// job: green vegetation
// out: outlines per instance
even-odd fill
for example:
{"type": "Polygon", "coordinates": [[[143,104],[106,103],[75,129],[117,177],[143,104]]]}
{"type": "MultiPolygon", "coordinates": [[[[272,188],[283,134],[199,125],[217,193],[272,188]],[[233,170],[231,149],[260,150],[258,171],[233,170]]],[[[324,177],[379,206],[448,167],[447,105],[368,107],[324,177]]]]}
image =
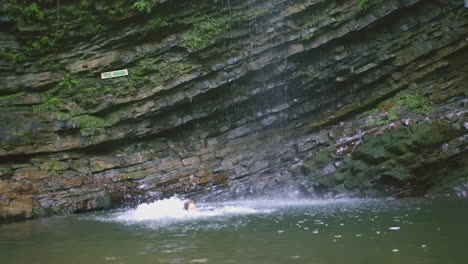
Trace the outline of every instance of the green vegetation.
{"type": "Polygon", "coordinates": [[[313,29],[309,29],[302,37],[302,40],[305,41],[306,41],[310,40],[314,38],[314,36],[313,32],[317,31],[316,30],[315,28],[311,28],[313,29]]]}
{"type": "Polygon", "coordinates": [[[255,16],[253,17],[259,16],[267,12],[269,10],[265,9],[257,9],[258,10],[255,10],[253,15],[255,16]]]}
{"type": "Polygon", "coordinates": [[[422,114],[427,112],[431,110],[432,107],[430,101],[426,98],[428,97],[423,96],[419,91],[415,90],[416,91],[411,91],[406,93],[402,93],[397,97],[396,104],[398,105],[405,106],[410,110],[416,113],[422,114]]]}
{"type": "Polygon", "coordinates": [[[149,32],[161,27],[170,25],[168,22],[160,18],[156,17],[151,19],[146,23],[144,28],[146,32],[149,32]]]}
{"type": "Polygon", "coordinates": [[[181,22],[185,24],[191,24],[195,26],[190,33],[186,37],[182,42],[182,46],[189,49],[193,51],[197,51],[202,49],[209,45],[214,39],[229,29],[231,21],[227,18],[218,14],[216,15],[208,15],[187,19],[181,22]]]}
{"type": "Polygon", "coordinates": [[[301,29],[303,33],[302,38],[302,40],[306,41],[309,40],[313,39],[318,28],[319,28],[319,24],[323,22],[327,17],[323,15],[320,15],[316,17],[312,17],[312,19],[306,21],[304,25],[302,25],[301,29]]]}
{"type": "Polygon", "coordinates": [[[332,188],[338,184],[337,181],[333,175],[329,175],[328,176],[329,172],[323,170],[326,166],[330,164],[335,160],[332,155],[336,151],[336,147],[330,147],[323,150],[318,153],[308,161],[305,162],[303,166],[303,172],[307,174],[311,180],[317,184],[319,184],[328,188],[332,188]]]}
{"type": "Polygon", "coordinates": [[[4,49],[0,50],[0,58],[2,58],[8,61],[10,61],[14,63],[24,62],[26,60],[26,56],[23,52],[19,51],[12,51],[9,49],[4,49]]]}
{"type": "MultiPolygon", "coordinates": [[[[54,28],[53,32],[46,32],[42,35],[29,40],[25,45],[23,50],[16,51],[4,50],[0,51],[0,56],[14,63],[23,62],[28,56],[35,57],[45,54],[58,49],[58,43],[70,32],[68,24],[58,24],[54,28]]],[[[61,9],[62,15],[67,17],[67,21],[75,26],[78,26],[78,32],[85,36],[91,36],[106,30],[108,28],[101,23],[98,15],[95,11],[93,6],[86,0],[81,0],[78,6],[68,7],[61,9]]],[[[41,12],[40,5],[46,3],[42,1],[28,5],[26,5],[17,0],[11,0],[10,3],[9,13],[19,21],[27,23],[39,23],[45,20],[44,12],[41,12]]]]}
{"type": "Polygon", "coordinates": [[[95,11],[93,6],[86,0],[81,0],[79,7],[70,7],[64,10],[67,17],[70,17],[70,21],[72,21],[74,25],[79,25],[79,31],[82,35],[87,36],[92,36],[98,33],[106,31],[109,28],[100,22],[99,15],[95,11]]]}
{"type": "Polygon", "coordinates": [[[93,136],[100,132],[103,128],[111,126],[117,122],[111,118],[104,118],[93,116],[87,114],[83,115],[74,116],[69,113],[61,112],[57,112],[53,114],[55,114],[57,118],[64,120],[70,120],[76,122],[80,126],[80,130],[91,136],[93,136]]]}
{"type": "Polygon", "coordinates": [[[10,0],[10,6],[8,11],[10,15],[16,17],[18,21],[23,22],[30,23],[39,22],[44,20],[44,12],[42,11],[37,3],[32,3],[28,5],[21,5],[18,0],[10,0]]]}
{"type": "Polygon", "coordinates": [[[102,128],[112,126],[116,121],[111,118],[103,118],[85,114],[76,114],[77,111],[71,110],[65,106],[63,98],[69,94],[77,94],[71,98],[78,101],[77,99],[83,100],[83,104],[89,103],[96,95],[111,91],[110,87],[99,86],[97,87],[87,87],[80,91],[80,93],[75,93],[71,90],[83,84],[80,81],[71,75],[66,73],[54,88],[49,90],[43,94],[44,103],[33,107],[33,112],[44,114],[53,114],[58,118],[64,120],[70,120],[78,123],[82,130],[92,131],[92,136],[102,128]]]}
{"type": "Polygon", "coordinates": [[[117,2],[116,0],[108,11],[108,15],[111,20],[116,20],[118,19],[128,12],[129,8],[127,1],[122,0],[118,0],[117,2]]]}
{"type": "Polygon", "coordinates": [[[374,116],[371,120],[370,118],[371,124],[369,125],[383,125],[400,119],[402,115],[406,113],[424,114],[432,109],[431,103],[427,97],[423,96],[419,90],[415,89],[411,89],[406,91],[401,92],[392,98],[381,103],[375,108],[367,111],[359,115],[358,118],[361,118],[367,116],[374,116]],[[380,119],[379,115],[382,113],[386,113],[386,119],[380,119]]]}
{"type": "Polygon", "coordinates": [[[44,102],[40,105],[33,106],[33,111],[36,113],[40,114],[50,112],[62,111],[62,103],[60,99],[56,96],[44,96],[44,102]]]}
{"type": "MultiPolygon", "coordinates": [[[[357,188],[364,190],[383,182],[397,185],[401,185],[418,179],[414,169],[425,165],[425,157],[433,162],[438,159],[443,157],[421,155],[418,153],[429,153],[439,148],[441,144],[449,140],[460,136],[463,132],[444,122],[434,122],[432,123],[416,124],[411,126],[399,128],[389,133],[368,138],[365,142],[354,151],[351,156],[345,159],[343,167],[339,171],[340,175],[338,178],[342,180],[347,188],[357,188]]],[[[392,191],[391,189],[385,188],[384,192],[392,191]]]]}
{"type": "Polygon", "coordinates": [[[190,71],[192,66],[184,61],[161,62],[159,58],[147,58],[138,62],[137,66],[131,70],[132,74],[130,80],[132,86],[137,87],[145,84],[150,83],[154,85],[160,84],[173,78],[178,77],[190,71]],[[152,78],[149,78],[148,75],[151,75],[152,78]]]}
{"type": "MultiPolygon", "coordinates": [[[[399,195],[403,191],[422,191],[420,182],[433,183],[441,179],[446,180],[449,173],[433,174],[429,171],[421,173],[423,168],[429,163],[437,164],[447,158],[446,154],[440,153],[440,146],[446,142],[463,135],[463,131],[445,122],[437,121],[429,123],[416,124],[395,129],[387,133],[368,137],[351,154],[342,160],[342,165],[336,170],[322,170],[336,159],[332,155],[335,149],[331,148],[323,150],[309,160],[304,163],[302,170],[308,176],[310,181],[318,185],[318,189],[329,190],[361,196],[378,196],[399,195]]],[[[458,176],[452,180],[466,174],[466,170],[460,170],[458,176]]]]}
{"type": "Polygon", "coordinates": [[[332,154],[336,151],[336,147],[330,147],[321,151],[314,156],[310,161],[306,162],[305,166],[314,170],[320,169],[323,168],[329,164],[334,160],[332,156],[332,154]]]}
{"type": "Polygon", "coordinates": [[[369,0],[356,0],[356,3],[358,10],[364,11],[368,9],[370,6],[369,0]]]}
{"type": "Polygon", "coordinates": [[[111,126],[115,123],[114,121],[110,119],[106,119],[94,116],[88,115],[81,115],[79,116],[74,116],[70,117],[69,116],[70,120],[76,121],[80,126],[81,127],[85,129],[88,128],[94,129],[98,129],[111,126]]]}
{"type": "Polygon", "coordinates": [[[58,89],[64,90],[63,89],[67,90],[70,89],[79,83],[79,81],[75,79],[68,73],[66,73],[59,82],[58,85],[58,89]]]}
{"type": "Polygon", "coordinates": [[[43,163],[46,170],[51,171],[59,171],[64,170],[64,163],[63,163],[59,161],[48,161],[50,162],[44,161],[44,163],[43,163]]]}
{"type": "Polygon", "coordinates": [[[79,85],[78,88],[80,92],[71,94],[72,98],[81,108],[86,109],[91,107],[97,103],[101,101],[96,99],[101,97],[109,94],[116,96],[120,96],[123,90],[121,86],[115,85],[112,87],[108,85],[102,85],[91,82],[86,82],[79,85]]]}
{"type": "Polygon", "coordinates": [[[55,31],[47,35],[39,36],[29,41],[28,42],[26,47],[23,52],[29,56],[36,56],[45,54],[55,50],[58,48],[58,42],[62,40],[66,34],[67,28],[63,28],[55,31]]]}
{"type": "Polygon", "coordinates": [[[31,134],[31,132],[27,130],[23,129],[17,129],[13,131],[12,130],[12,135],[17,136],[30,136],[31,134]]]}
{"type": "Polygon", "coordinates": [[[402,113],[407,111],[419,114],[423,114],[431,110],[431,104],[429,100],[425,97],[421,95],[419,91],[415,90],[411,90],[409,91],[401,92],[393,99],[385,103],[380,105],[379,110],[388,112],[388,121],[394,121],[399,119],[398,114],[402,113]]]}
{"type": "Polygon", "coordinates": [[[147,13],[151,13],[152,9],[152,8],[157,1],[158,0],[137,0],[137,1],[133,3],[132,7],[137,10],[141,12],[147,11],[145,12],[147,13]]]}
{"type": "Polygon", "coordinates": [[[148,14],[152,12],[152,8],[158,3],[158,0],[116,0],[112,5],[108,12],[108,15],[111,20],[117,20],[126,15],[133,10],[135,10],[139,12],[144,12],[148,14]]]}
{"type": "Polygon", "coordinates": [[[23,92],[19,92],[17,93],[4,96],[0,96],[0,103],[5,102],[10,102],[18,99],[25,95],[25,93],[23,92]]]}
{"type": "Polygon", "coordinates": [[[58,96],[61,92],[63,92],[72,88],[78,84],[78,80],[74,79],[70,74],[66,73],[55,87],[49,90],[43,94],[44,103],[40,105],[33,106],[33,111],[37,113],[50,112],[60,112],[65,110],[63,106],[62,101],[58,96]]]}
{"type": "Polygon", "coordinates": [[[40,58],[38,62],[39,64],[39,65],[48,67],[51,70],[57,71],[60,70],[61,66],[60,64],[54,61],[49,57],[45,56],[45,57],[40,58]]]}
{"type": "MultiPolygon", "coordinates": [[[[25,61],[27,57],[37,57],[51,52],[58,49],[58,44],[70,31],[70,25],[72,25],[75,32],[83,36],[93,36],[109,29],[103,22],[103,19],[111,17],[115,19],[124,16],[133,10],[149,13],[158,0],[121,0],[117,1],[108,12],[108,16],[100,14],[90,0],[81,0],[78,5],[60,7],[56,6],[61,9],[50,13],[59,16],[54,18],[48,16],[49,20],[57,19],[57,23],[52,32],[46,32],[41,35],[27,41],[23,50],[15,51],[4,49],[0,51],[0,57],[12,62],[17,63],[25,61]],[[60,22],[60,17],[66,17],[66,21],[60,22]]],[[[26,2],[18,0],[10,0],[9,14],[19,21],[30,24],[41,23],[47,20],[45,16],[46,13],[42,11],[44,7],[51,7],[51,1],[36,1],[30,4],[26,2]]],[[[168,23],[161,19],[155,18],[148,21],[145,30],[150,31],[158,27],[168,25],[168,23]]]]}

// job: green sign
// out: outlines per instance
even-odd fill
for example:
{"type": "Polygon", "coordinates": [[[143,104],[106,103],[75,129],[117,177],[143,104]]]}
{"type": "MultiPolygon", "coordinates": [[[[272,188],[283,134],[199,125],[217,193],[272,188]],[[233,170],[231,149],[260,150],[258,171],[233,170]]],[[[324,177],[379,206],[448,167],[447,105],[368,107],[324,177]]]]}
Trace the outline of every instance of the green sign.
{"type": "Polygon", "coordinates": [[[114,77],[128,76],[128,70],[126,69],[122,69],[124,70],[120,70],[114,71],[101,73],[101,79],[116,78],[114,77]]]}

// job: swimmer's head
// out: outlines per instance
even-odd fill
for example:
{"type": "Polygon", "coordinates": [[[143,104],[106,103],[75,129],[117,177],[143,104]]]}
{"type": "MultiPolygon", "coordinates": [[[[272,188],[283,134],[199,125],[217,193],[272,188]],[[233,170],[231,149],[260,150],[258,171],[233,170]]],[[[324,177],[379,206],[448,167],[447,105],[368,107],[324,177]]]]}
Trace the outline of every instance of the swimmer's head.
{"type": "Polygon", "coordinates": [[[184,210],[189,211],[194,211],[198,208],[197,207],[194,201],[190,200],[184,203],[184,210]]]}

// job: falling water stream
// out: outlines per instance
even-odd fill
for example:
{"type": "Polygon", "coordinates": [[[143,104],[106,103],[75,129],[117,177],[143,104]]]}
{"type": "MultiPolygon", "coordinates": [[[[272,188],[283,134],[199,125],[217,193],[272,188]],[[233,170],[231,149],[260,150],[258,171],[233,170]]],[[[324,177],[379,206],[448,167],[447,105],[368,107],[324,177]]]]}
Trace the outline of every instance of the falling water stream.
{"type": "Polygon", "coordinates": [[[468,240],[468,200],[446,199],[366,200],[355,199],[347,200],[309,200],[263,199],[199,204],[196,212],[187,212],[182,209],[184,201],[175,197],[150,204],[142,204],[136,208],[117,211],[55,217],[10,224],[0,225],[0,249],[1,263],[200,263],[262,263],[269,264],[300,263],[323,264],[405,263],[458,264],[466,263],[468,256],[467,244],[468,240]]]}

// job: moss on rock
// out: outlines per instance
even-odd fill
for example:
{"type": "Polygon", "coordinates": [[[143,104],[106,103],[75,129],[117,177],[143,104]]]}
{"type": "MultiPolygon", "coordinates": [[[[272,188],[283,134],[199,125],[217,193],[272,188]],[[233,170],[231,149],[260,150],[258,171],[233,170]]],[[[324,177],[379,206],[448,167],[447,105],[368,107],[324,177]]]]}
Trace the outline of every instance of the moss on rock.
{"type": "MultiPolygon", "coordinates": [[[[442,144],[461,136],[464,132],[444,122],[438,121],[431,123],[416,124],[411,126],[398,128],[389,133],[371,137],[353,151],[351,155],[343,160],[343,166],[337,170],[329,169],[324,169],[333,164],[332,149],[327,149],[319,153],[310,161],[305,163],[304,167],[311,180],[325,188],[337,192],[344,192],[361,196],[385,196],[390,195],[399,196],[423,195],[434,183],[442,181],[443,174],[429,175],[422,169],[431,164],[447,162],[445,153],[451,149],[441,150],[442,144]]],[[[459,178],[457,173],[449,183],[458,182],[459,178]]]]}

